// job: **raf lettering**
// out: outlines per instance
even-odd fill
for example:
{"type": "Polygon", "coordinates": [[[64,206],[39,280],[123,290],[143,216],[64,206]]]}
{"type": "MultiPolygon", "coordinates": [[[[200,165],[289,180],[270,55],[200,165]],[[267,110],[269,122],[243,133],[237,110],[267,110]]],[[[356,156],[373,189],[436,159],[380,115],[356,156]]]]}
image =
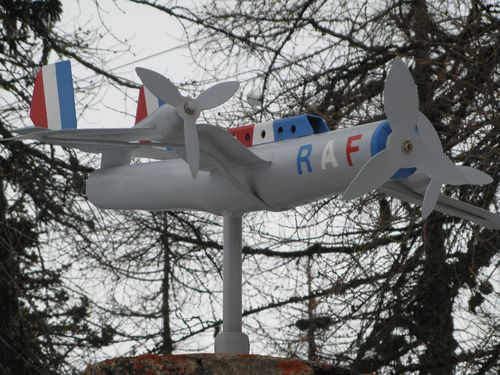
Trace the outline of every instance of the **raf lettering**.
{"type": "MultiPolygon", "coordinates": [[[[297,172],[298,176],[304,174],[305,169],[309,173],[314,172],[310,158],[313,151],[313,144],[304,144],[299,147],[296,158],[297,172]]],[[[328,164],[333,168],[339,167],[339,165],[334,152],[334,140],[330,140],[325,145],[322,152],[320,165],[322,170],[327,169],[328,164]]],[[[352,157],[351,158],[352,153],[359,152],[359,146],[355,145],[354,142],[360,140],[362,137],[362,133],[348,137],[346,144],[346,156],[348,164],[351,168],[353,166],[352,157]]]]}

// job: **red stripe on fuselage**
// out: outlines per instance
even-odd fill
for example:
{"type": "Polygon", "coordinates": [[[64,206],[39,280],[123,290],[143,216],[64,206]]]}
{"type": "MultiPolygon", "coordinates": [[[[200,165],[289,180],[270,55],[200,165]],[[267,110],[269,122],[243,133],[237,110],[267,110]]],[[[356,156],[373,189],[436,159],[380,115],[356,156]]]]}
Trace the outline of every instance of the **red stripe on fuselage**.
{"type": "Polygon", "coordinates": [[[254,124],[250,124],[252,125],[239,126],[241,127],[228,129],[229,132],[234,136],[244,145],[248,147],[252,146],[253,142],[253,138],[254,124]]]}
{"type": "Polygon", "coordinates": [[[41,68],[37,75],[35,80],[31,106],[30,111],[30,117],[33,123],[37,127],[48,128],[48,124],[46,106],[44,90],[43,81],[43,77],[41,68]]]}

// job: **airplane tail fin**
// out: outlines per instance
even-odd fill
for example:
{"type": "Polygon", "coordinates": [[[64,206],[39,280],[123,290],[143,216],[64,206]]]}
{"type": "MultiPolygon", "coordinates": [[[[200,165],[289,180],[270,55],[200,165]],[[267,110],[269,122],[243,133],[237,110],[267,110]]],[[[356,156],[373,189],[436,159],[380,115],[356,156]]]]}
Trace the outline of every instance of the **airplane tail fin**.
{"type": "Polygon", "coordinates": [[[33,123],[37,127],[55,130],[76,128],[77,124],[71,67],[71,62],[68,60],[42,66],[36,77],[35,81],[30,113],[30,117],[33,123]]]}
{"type": "Polygon", "coordinates": [[[156,97],[147,89],[142,85],[139,92],[139,97],[138,99],[136,115],[135,124],[139,123],[141,121],[152,113],[159,109],[165,103],[161,100],[156,97]]]}

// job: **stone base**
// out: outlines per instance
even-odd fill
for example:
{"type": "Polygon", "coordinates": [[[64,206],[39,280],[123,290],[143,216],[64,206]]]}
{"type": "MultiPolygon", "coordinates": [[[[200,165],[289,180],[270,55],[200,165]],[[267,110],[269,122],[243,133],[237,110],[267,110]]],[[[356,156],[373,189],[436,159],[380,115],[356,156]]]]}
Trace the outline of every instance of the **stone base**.
{"type": "Polygon", "coordinates": [[[286,359],[266,356],[237,354],[196,354],[174,355],[162,355],[146,354],[135,357],[119,357],[88,366],[81,375],[144,375],[148,374],[165,375],[272,375],[355,375],[357,374],[345,368],[313,362],[294,359],[286,359]]]}

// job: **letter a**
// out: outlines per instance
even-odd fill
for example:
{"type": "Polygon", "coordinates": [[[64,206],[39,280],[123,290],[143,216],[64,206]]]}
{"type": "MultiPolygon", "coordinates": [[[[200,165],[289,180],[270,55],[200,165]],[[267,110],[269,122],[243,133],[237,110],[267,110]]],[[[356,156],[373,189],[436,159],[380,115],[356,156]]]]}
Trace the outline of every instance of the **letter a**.
{"type": "Polygon", "coordinates": [[[333,144],[333,140],[330,140],[325,146],[323,150],[321,161],[321,168],[322,170],[326,169],[326,167],[327,163],[331,163],[333,167],[338,167],[338,163],[335,157],[334,152],[333,144]]]}

